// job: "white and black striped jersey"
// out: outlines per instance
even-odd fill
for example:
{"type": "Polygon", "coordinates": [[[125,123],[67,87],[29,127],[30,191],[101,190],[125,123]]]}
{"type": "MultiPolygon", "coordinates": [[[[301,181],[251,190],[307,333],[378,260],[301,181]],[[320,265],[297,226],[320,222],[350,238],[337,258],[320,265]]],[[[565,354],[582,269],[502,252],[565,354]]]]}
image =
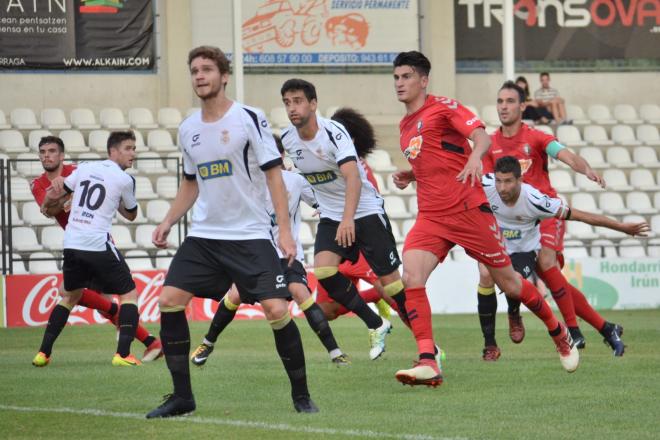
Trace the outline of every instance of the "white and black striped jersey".
{"type": "Polygon", "coordinates": [[[112,222],[121,201],[128,212],[137,209],[137,202],[135,196],[135,182],[134,178],[121,169],[116,162],[109,160],[86,162],[81,163],[64,181],[65,190],[73,195],[71,201],[71,208],[67,225],[65,229],[63,248],[68,249],[74,249],[90,251],[106,251],[106,244],[110,239],[112,222]]]}
{"type": "Polygon", "coordinates": [[[482,179],[482,184],[492,210],[505,240],[507,254],[535,251],[541,248],[541,237],[538,225],[542,219],[556,217],[565,218],[569,209],[560,198],[553,198],[542,193],[529,184],[523,183],[519,197],[513,206],[506,205],[499,196],[495,186],[495,178],[493,174],[485,174],[482,179]]]}
{"type": "Polygon", "coordinates": [[[184,178],[196,179],[200,192],[193,208],[192,220],[188,235],[201,238],[229,240],[271,239],[271,223],[268,211],[267,186],[264,171],[281,165],[282,161],[273,138],[270,127],[262,110],[234,102],[222,118],[214,122],[203,122],[200,110],[184,120],[179,128],[179,143],[183,157],[184,178]]]}
{"type": "Polygon", "coordinates": [[[384,214],[383,200],[368,179],[365,171],[358,158],[354,145],[345,128],[338,122],[317,116],[317,121],[319,128],[314,139],[309,141],[301,140],[296,129],[291,125],[284,130],[281,137],[285,149],[295,165],[312,186],[318,203],[321,217],[337,221],[342,220],[345,205],[346,183],[340,171],[340,165],[350,161],[356,161],[362,183],[361,193],[354,218],[359,218],[374,214],[384,214]]]}

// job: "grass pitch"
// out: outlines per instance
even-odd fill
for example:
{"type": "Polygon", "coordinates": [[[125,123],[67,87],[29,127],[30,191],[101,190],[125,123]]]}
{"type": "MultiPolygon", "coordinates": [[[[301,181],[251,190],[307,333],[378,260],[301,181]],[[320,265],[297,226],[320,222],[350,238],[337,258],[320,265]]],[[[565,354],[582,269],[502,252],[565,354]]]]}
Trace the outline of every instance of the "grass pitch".
{"type": "MultiPolygon", "coordinates": [[[[624,340],[628,346],[624,357],[615,359],[594,330],[582,323],[587,342],[578,371],[570,375],[562,370],[553,344],[538,320],[525,313],[527,336],[522,345],[514,345],[508,340],[506,316],[498,314],[498,341],[503,353],[498,363],[484,363],[480,357],[482,345],[477,315],[434,316],[436,336],[448,356],[444,365],[445,383],[437,389],[404,387],[393,380],[396,369],[408,368],[415,356],[414,339],[397,319],[383,359],[369,361],[367,331],[357,318],[342,318],[331,324],[341,348],[351,356],[352,366],[341,369],[333,367],[322,347],[304,320],[296,320],[303,336],[311,395],[322,412],[315,415],[296,415],[290,402],[288,381],[274,349],[272,334],[265,321],[237,321],[228,327],[203,370],[191,366],[194,391],[198,408],[193,417],[153,421],[143,419],[144,415],[160,403],[162,395],[172,391],[169,375],[163,359],[139,368],[117,368],[110,365],[117,335],[109,325],[66,327],[56,344],[50,366],[38,370],[29,363],[39,347],[43,329],[0,329],[0,439],[127,438],[319,439],[366,438],[418,440],[452,438],[481,439],[522,439],[543,438],[561,439],[658,438],[660,433],[660,310],[605,312],[608,319],[625,326],[624,340]]],[[[200,342],[208,323],[191,323],[193,348],[200,342]]],[[[133,352],[139,355],[144,347],[136,341],[133,352]]]]}

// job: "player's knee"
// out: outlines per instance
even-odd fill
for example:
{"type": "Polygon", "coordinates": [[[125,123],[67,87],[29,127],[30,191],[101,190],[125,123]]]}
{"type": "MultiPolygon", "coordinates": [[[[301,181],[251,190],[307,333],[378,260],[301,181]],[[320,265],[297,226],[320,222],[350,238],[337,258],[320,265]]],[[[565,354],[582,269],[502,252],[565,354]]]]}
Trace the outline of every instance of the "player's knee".
{"type": "Polygon", "coordinates": [[[404,284],[407,288],[424,287],[425,283],[421,274],[416,272],[410,271],[404,269],[403,275],[402,276],[402,280],[404,284]]]}
{"type": "Polygon", "coordinates": [[[537,263],[538,266],[541,271],[546,271],[557,265],[557,261],[556,252],[554,251],[543,248],[539,253],[537,263]]]}
{"type": "Polygon", "coordinates": [[[497,280],[497,284],[501,290],[505,292],[507,296],[515,298],[519,296],[522,285],[521,279],[520,275],[516,273],[512,268],[511,270],[505,273],[497,280]]]}
{"type": "Polygon", "coordinates": [[[280,329],[287,325],[291,318],[288,309],[286,300],[281,300],[276,303],[272,303],[269,307],[264,307],[264,312],[267,320],[268,320],[271,327],[276,330],[280,329]]]}
{"type": "Polygon", "coordinates": [[[70,309],[77,304],[82,296],[82,290],[75,290],[73,291],[62,291],[62,297],[61,304],[66,307],[70,309]]]}
{"type": "Polygon", "coordinates": [[[164,288],[159,297],[159,301],[158,302],[161,312],[174,312],[176,311],[185,310],[186,303],[184,299],[171,290],[166,288],[164,288]]]}

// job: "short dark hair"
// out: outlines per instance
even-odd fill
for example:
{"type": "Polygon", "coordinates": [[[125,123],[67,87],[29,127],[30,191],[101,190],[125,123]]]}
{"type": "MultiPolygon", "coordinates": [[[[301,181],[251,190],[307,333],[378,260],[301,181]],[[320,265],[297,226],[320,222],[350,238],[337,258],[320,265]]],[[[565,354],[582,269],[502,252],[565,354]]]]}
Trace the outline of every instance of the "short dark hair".
{"type": "Polygon", "coordinates": [[[505,82],[504,82],[500,89],[501,90],[506,89],[515,90],[517,93],[519,97],[519,102],[523,103],[526,99],[526,94],[524,90],[522,88],[512,81],[507,81],[505,82]]]}
{"type": "Polygon", "coordinates": [[[115,131],[111,132],[108,138],[107,145],[107,151],[109,156],[111,148],[117,148],[123,142],[127,140],[131,140],[135,141],[136,139],[134,132],[129,130],[130,131],[115,131]]]}
{"type": "Polygon", "coordinates": [[[525,93],[525,100],[530,93],[529,89],[529,85],[528,82],[524,76],[520,76],[516,78],[515,83],[521,82],[525,84],[525,86],[523,89],[525,93]]]}
{"type": "Polygon", "coordinates": [[[495,168],[495,172],[506,173],[513,173],[514,177],[520,178],[522,174],[521,167],[518,159],[512,156],[505,156],[500,158],[496,161],[495,168]]]}
{"type": "Polygon", "coordinates": [[[547,72],[541,72],[539,76],[541,77],[545,76],[550,77],[550,74],[547,72]]]}
{"type": "Polygon", "coordinates": [[[58,145],[59,150],[62,154],[63,153],[65,149],[64,143],[63,143],[62,139],[56,136],[46,136],[41,138],[39,142],[38,147],[40,147],[44,145],[53,143],[58,145]]]}
{"type": "Polygon", "coordinates": [[[200,57],[214,61],[218,68],[221,74],[230,73],[230,62],[224,53],[218,47],[212,46],[199,46],[191,50],[188,55],[188,64],[189,68],[194,59],[200,57]]]}
{"type": "Polygon", "coordinates": [[[407,52],[402,52],[397,55],[393,62],[394,67],[404,66],[408,66],[412,67],[415,71],[424,76],[428,76],[430,72],[431,68],[431,64],[429,60],[425,55],[418,51],[409,51],[407,52]]]}
{"type": "Polygon", "coordinates": [[[318,100],[315,87],[312,83],[302,79],[297,78],[293,78],[284,82],[281,88],[281,96],[284,97],[285,93],[292,91],[303,91],[308,101],[314,100],[318,100]]]}
{"type": "Polygon", "coordinates": [[[360,158],[364,158],[373,151],[376,145],[376,140],[373,127],[366,118],[365,116],[352,108],[345,107],[339,109],[332,115],[331,119],[338,122],[344,126],[353,140],[357,153],[360,158]]]}
{"type": "Polygon", "coordinates": [[[284,153],[284,149],[283,144],[281,140],[281,137],[276,134],[273,134],[273,137],[278,150],[280,154],[283,154],[284,153]]]}

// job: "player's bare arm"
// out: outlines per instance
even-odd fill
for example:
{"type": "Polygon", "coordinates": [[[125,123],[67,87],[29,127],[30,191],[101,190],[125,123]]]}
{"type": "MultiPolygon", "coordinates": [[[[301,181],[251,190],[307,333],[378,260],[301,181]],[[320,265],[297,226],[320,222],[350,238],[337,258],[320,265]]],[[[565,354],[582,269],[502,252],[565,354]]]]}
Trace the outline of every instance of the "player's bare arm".
{"type": "Polygon", "coordinates": [[[603,178],[598,173],[594,171],[585,159],[566,149],[562,149],[557,155],[558,159],[566,164],[574,170],[575,172],[583,174],[593,181],[599,184],[603,188],[605,188],[606,184],[603,178]]]}
{"type": "MultiPolygon", "coordinates": [[[[571,207],[570,213],[566,219],[567,220],[580,221],[595,226],[600,226],[619,231],[632,236],[647,236],[647,233],[651,230],[647,222],[632,223],[623,223],[602,215],[583,211],[571,207]]],[[[558,213],[558,217],[562,214],[558,213]]]]}
{"type": "Polygon", "coordinates": [[[360,197],[362,184],[357,166],[357,162],[353,161],[349,161],[340,166],[340,170],[346,182],[346,189],[344,210],[341,222],[338,227],[335,240],[343,247],[351,246],[355,240],[355,229],[354,218],[360,197]]]}
{"type": "Polygon", "coordinates": [[[138,212],[136,208],[132,211],[127,210],[124,204],[123,200],[121,200],[117,210],[119,213],[121,215],[128,220],[131,221],[135,220],[138,212]]]}
{"type": "Polygon", "coordinates": [[[152,241],[155,246],[159,248],[167,248],[167,237],[172,226],[177,223],[182,216],[194,205],[199,193],[199,188],[196,179],[190,180],[185,177],[182,181],[176,196],[163,220],[152,233],[152,241]]]}
{"type": "Polygon", "coordinates": [[[404,189],[412,182],[416,180],[416,179],[412,170],[400,170],[392,174],[393,181],[396,186],[400,189],[404,189]]]}
{"type": "Polygon", "coordinates": [[[49,187],[46,191],[45,196],[40,208],[42,214],[49,218],[57,215],[63,211],[67,203],[70,201],[71,195],[64,192],[65,193],[56,194],[54,190],[49,187]]]}
{"type": "Polygon", "coordinates": [[[270,192],[272,202],[279,228],[279,246],[290,266],[292,264],[296,255],[297,249],[295,241],[292,236],[288,208],[287,192],[282,177],[281,169],[278,166],[265,171],[267,181],[267,185],[270,192]]]}
{"type": "Polygon", "coordinates": [[[474,186],[475,182],[481,179],[482,158],[487,152],[490,147],[491,143],[490,137],[482,127],[477,128],[471,133],[470,138],[474,144],[471,154],[464,168],[457,176],[457,180],[463,183],[470,181],[471,186],[474,186]]]}

